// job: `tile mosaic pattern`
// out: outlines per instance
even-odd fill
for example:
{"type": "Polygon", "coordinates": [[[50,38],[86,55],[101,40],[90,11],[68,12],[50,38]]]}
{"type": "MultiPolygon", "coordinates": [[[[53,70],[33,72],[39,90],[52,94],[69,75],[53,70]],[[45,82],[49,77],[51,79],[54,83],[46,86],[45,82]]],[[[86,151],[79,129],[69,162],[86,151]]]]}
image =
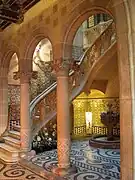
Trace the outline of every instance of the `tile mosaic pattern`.
{"type": "Polygon", "coordinates": [[[88,141],[76,141],[72,143],[71,154],[71,163],[77,167],[78,172],[75,174],[62,178],[58,177],[54,177],[51,172],[52,166],[56,166],[57,162],[57,152],[56,150],[48,151],[45,152],[37,155],[37,156],[32,158],[31,161],[34,164],[44,168],[45,176],[42,176],[37,173],[31,169],[23,166],[19,164],[8,165],[3,163],[4,162],[0,161],[0,180],[12,180],[10,179],[18,180],[36,179],[34,180],[50,179],[61,180],[59,179],[72,180],[116,180],[120,179],[120,152],[118,149],[114,150],[109,149],[103,150],[105,149],[97,149],[89,147],[89,145],[88,141]],[[48,177],[47,174],[51,174],[48,177]]]}
{"type": "MultiPolygon", "coordinates": [[[[116,180],[120,179],[120,152],[118,149],[114,150],[108,149],[99,149],[91,148],[88,141],[76,141],[72,143],[71,154],[71,163],[76,166],[78,171],[76,174],[64,177],[64,179],[73,180],[90,180],[88,179],[95,180],[116,180]]],[[[46,172],[51,172],[52,166],[56,166],[57,162],[57,153],[56,149],[51,151],[47,151],[43,153],[39,154],[35,157],[31,159],[31,162],[39,166],[44,168],[46,172]]]]}
{"type": "Polygon", "coordinates": [[[28,169],[18,164],[8,165],[4,163],[1,160],[0,162],[0,180],[28,180],[32,179],[39,180],[44,180],[48,178],[43,177],[28,169]]]}

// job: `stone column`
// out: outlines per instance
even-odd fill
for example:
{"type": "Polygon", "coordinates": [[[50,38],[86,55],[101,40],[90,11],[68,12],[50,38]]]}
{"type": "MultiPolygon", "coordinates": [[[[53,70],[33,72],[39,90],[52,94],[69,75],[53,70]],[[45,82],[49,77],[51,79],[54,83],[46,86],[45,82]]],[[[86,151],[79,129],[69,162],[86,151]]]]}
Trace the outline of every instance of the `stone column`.
{"type": "Polygon", "coordinates": [[[20,76],[21,93],[20,115],[21,132],[21,148],[22,152],[27,152],[31,150],[31,126],[32,126],[30,118],[29,109],[30,97],[29,88],[30,90],[29,82],[31,77],[31,73],[21,73],[20,76]]]}
{"type": "Polygon", "coordinates": [[[12,77],[16,80],[20,78],[20,117],[21,133],[21,149],[22,153],[20,155],[23,157],[27,152],[31,150],[31,136],[32,122],[30,118],[30,112],[29,108],[30,98],[30,91],[29,93],[30,87],[30,79],[32,78],[36,79],[37,77],[37,73],[36,71],[32,71],[28,72],[18,71],[19,72],[14,72],[14,77],[12,77]]]}
{"type": "Polygon", "coordinates": [[[58,167],[54,169],[52,171],[58,175],[64,175],[70,173],[72,173],[73,170],[74,172],[73,168],[70,167],[70,149],[71,145],[70,128],[70,118],[69,99],[69,93],[68,78],[69,70],[68,63],[65,62],[64,64],[60,65],[59,66],[56,72],[57,72],[57,144],[58,162],[58,167]]]}
{"type": "Polygon", "coordinates": [[[8,126],[8,72],[6,68],[1,68],[0,71],[0,135],[2,135],[5,131],[8,126]]]}

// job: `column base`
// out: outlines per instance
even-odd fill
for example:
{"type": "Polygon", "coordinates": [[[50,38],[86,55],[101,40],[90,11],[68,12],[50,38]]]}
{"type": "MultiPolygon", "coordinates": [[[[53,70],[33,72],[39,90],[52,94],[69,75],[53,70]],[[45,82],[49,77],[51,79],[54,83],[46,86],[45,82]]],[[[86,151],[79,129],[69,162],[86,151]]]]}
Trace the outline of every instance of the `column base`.
{"type": "Polygon", "coordinates": [[[75,166],[71,166],[67,168],[61,168],[57,166],[58,167],[54,167],[52,170],[53,173],[58,176],[62,176],[71,175],[77,173],[77,168],[75,166]]]}
{"type": "Polygon", "coordinates": [[[35,156],[36,154],[37,153],[33,150],[32,150],[28,152],[22,152],[20,153],[20,157],[24,159],[29,160],[35,156]]]}

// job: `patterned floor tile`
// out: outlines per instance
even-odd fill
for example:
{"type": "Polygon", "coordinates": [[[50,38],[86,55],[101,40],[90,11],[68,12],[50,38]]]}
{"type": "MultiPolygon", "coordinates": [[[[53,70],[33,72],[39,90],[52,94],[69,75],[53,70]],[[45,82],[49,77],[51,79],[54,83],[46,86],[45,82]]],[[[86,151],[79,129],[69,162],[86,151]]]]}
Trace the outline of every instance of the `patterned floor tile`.
{"type": "MultiPolygon", "coordinates": [[[[119,180],[120,178],[120,151],[116,149],[117,150],[105,149],[107,150],[101,149],[97,149],[89,147],[89,145],[88,141],[76,141],[72,143],[71,154],[71,163],[77,167],[78,172],[75,174],[62,178],[62,179],[71,180],[119,180]]],[[[32,158],[30,163],[32,162],[33,164],[40,166],[38,167],[43,167],[44,169],[45,174],[49,173],[49,178],[45,175],[44,177],[40,175],[33,170],[19,164],[9,165],[7,165],[2,162],[0,162],[0,180],[18,180],[33,179],[38,180],[47,179],[56,179],[60,180],[60,178],[53,178],[52,175],[51,170],[53,166],[56,166],[57,162],[57,153],[56,149],[51,151],[47,151],[43,153],[39,154],[32,158]]]]}
{"type": "Polygon", "coordinates": [[[0,161],[0,180],[31,180],[29,179],[33,180],[31,179],[35,180],[33,179],[38,180],[43,180],[47,178],[44,178],[32,171],[18,164],[8,165],[0,161]]]}
{"type": "MultiPolygon", "coordinates": [[[[99,149],[91,148],[89,145],[88,141],[76,141],[72,143],[71,154],[71,164],[75,165],[77,168],[78,172],[75,174],[70,176],[66,176],[65,179],[72,180],[90,180],[88,179],[95,180],[116,180],[120,179],[120,152],[118,149],[114,150],[108,149],[99,149]]],[[[35,157],[31,159],[31,162],[39,166],[44,168],[46,172],[51,172],[52,167],[57,165],[57,153],[56,149],[51,151],[47,151],[43,153],[39,154],[35,157]]]]}

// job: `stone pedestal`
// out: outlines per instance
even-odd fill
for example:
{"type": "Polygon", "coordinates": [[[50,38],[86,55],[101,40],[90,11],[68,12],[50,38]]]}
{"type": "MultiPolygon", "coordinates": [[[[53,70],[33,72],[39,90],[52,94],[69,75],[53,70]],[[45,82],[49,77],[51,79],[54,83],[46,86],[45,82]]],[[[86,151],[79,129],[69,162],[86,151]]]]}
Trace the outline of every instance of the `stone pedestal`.
{"type": "Polygon", "coordinates": [[[52,172],[58,176],[62,176],[71,175],[77,173],[77,168],[75,166],[71,166],[67,168],[61,168],[57,167],[52,170],[52,172]]]}

